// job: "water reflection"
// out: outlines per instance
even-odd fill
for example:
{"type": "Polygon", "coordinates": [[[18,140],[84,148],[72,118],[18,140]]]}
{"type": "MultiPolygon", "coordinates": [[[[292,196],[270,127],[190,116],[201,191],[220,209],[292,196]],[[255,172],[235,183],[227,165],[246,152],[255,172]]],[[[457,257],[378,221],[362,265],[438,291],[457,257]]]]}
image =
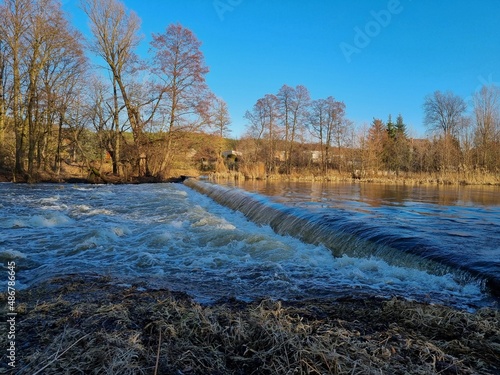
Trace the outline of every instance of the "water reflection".
{"type": "Polygon", "coordinates": [[[373,207],[388,206],[402,206],[409,202],[418,202],[434,204],[445,206],[500,206],[500,186],[445,186],[441,185],[433,186],[362,183],[300,182],[266,181],[254,181],[239,181],[227,183],[229,185],[238,187],[248,191],[254,192],[274,197],[275,200],[283,202],[293,201],[310,202],[339,201],[346,200],[362,202],[373,207]]]}

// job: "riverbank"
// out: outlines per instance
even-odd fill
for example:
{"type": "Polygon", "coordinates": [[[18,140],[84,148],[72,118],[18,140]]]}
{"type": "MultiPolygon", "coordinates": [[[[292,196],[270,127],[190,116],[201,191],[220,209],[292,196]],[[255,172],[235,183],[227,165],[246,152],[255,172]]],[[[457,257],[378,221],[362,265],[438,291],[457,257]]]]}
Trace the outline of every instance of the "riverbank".
{"type": "Polygon", "coordinates": [[[319,182],[352,182],[405,185],[455,185],[500,186],[500,174],[478,173],[460,174],[456,173],[438,174],[409,174],[403,173],[398,175],[389,173],[367,174],[345,172],[341,173],[334,171],[324,174],[315,174],[305,171],[303,173],[262,175],[230,171],[218,173],[211,172],[204,173],[192,168],[172,170],[169,176],[165,178],[152,176],[115,176],[110,171],[100,172],[96,170],[83,173],[80,167],[66,166],[61,173],[46,172],[40,173],[33,177],[13,175],[11,171],[0,169],[0,182],[39,183],[78,183],[101,184],[129,184],[175,182],[182,182],[186,176],[197,177],[203,176],[213,181],[250,180],[319,182]]]}
{"type": "Polygon", "coordinates": [[[455,185],[500,186],[500,175],[486,174],[479,173],[466,175],[449,173],[445,174],[401,174],[399,175],[387,173],[375,174],[371,175],[365,174],[331,172],[327,174],[296,173],[288,175],[281,174],[261,175],[251,175],[243,173],[230,171],[221,173],[211,173],[207,175],[207,178],[214,181],[221,180],[225,181],[234,180],[258,180],[281,181],[306,182],[353,182],[408,185],[455,185]]]}
{"type": "MultiPolygon", "coordinates": [[[[4,350],[0,372],[17,375],[96,373],[121,374],[338,374],[496,374],[500,373],[500,310],[484,309],[472,313],[445,307],[395,299],[387,300],[374,297],[288,302],[265,300],[249,303],[229,299],[210,305],[199,305],[187,295],[166,290],[150,290],[146,284],[124,285],[108,277],[97,276],[67,275],[16,293],[15,369],[10,369],[4,350]]],[[[0,345],[6,349],[9,343],[6,324],[1,326],[0,345]]],[[[7,307],[7,295],[3,292],[0,296],[2,308],[7,307]]]]}
{"type": "Polygon", "coordinates": [[[185,175],[189,175],[190,170],[184,171],[180,171],[171,177],[166,178],[162,178],[151,176],[117,176],[110,173],[102,173],[96,170],[88,174],[84,174],[77,172],[65,172],[59,173],[47,172],[39,173],[35,176],[21,175],[14,175],[12,172],[0,169],[0,182],[31,183],[70,183],[93,184],[129,184],[152,183],[179,182],[183,180],[185,175]]]}

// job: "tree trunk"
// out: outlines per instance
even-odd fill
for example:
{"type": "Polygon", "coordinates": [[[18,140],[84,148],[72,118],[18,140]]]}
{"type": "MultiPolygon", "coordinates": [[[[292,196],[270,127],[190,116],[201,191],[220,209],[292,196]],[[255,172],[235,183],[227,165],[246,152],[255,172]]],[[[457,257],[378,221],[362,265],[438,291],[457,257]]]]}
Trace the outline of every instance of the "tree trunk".
{"type": "Polygon", "coordinates": [[[166,178],[170,172],[170,167],[172,151],[172,137],[175,125],[175,120],[177,105],[177,92],[175,88],[176,86],[176,78],[174,75],[172,86],[174,88],[172,92],[172,100],[170,108],[169,129],[168,127],[167,141],[165,155],[162,161],[160,169],[160,173],[166,178]]]}
{"type": "Polygon", "coordinates": [[[4,87],[5,62],[4,58],[3,45],[2,39],[0,40],[0,165],[4,164],[3,163],[3,155],[5,136],[5,100],[3,87],[4,87]]]}
{"type": "Polygon", "coordinates": [[[59,115],[59,120],[57,144],[57,148],[54,163],[54,167],[53,169],[56,173],[58,175],[60,174],[62,166],[61,158],[62,136],[62,131],[64,120],[64,111],[60,111],[62,112],[59,115]]]}
{"type": "Polygon", "coordinates": [[[119,111],[118,95],[117,91],[116,80],[113,75],[113,86],[114,108],[113,118],[114,136],[113,140],[114,142],[113,147],[113,151],[111,155],[112,161],[113,175],[120,176],[121,157],[120,156],[120,136],[119,111]]]}
{"type": "Polygon", "coordinates": [[[15,174],[24,174],[24,140],[26,123],[22,116],[21,105],[20,71],[18,57],[18,50],[17,45],[13,50],[13,62],[12,66],[13,72],[13,114],[15,137],[16,144],[15,151],[15,174]]]}

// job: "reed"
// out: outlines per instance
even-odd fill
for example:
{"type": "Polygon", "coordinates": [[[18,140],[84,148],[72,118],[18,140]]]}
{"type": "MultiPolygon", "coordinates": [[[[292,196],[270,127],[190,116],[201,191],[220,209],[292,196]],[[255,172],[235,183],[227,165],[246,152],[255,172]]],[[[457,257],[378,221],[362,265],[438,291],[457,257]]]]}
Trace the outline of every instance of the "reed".
{"type": "Polygon", "coordinates": [[[357,182],[387,184],[414,185],[477,185],[500,186],[500,175],[480,172],[472,173],[454,173],[450,172],[438,174],[422,173],[402,173],[398,174],[386,172],[356,173],[347,172],[339,173],[335,171],[331,171],[325,174],[321,173],[316,173],[307,170],[299,171],[289,174],[267,174],[262,171],[259,174],[247,169],[243,172],[208,173],[207,177],[212,180],[216,181],[221,180],[258,180],[281,181],[325,182],[357,182]]]}

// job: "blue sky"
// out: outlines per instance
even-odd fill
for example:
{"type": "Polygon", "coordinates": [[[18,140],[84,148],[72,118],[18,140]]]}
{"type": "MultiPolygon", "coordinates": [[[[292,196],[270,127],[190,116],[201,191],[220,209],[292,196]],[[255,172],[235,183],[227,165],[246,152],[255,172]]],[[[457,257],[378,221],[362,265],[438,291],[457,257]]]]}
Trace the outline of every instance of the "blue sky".
{"type": "MultiPolygon", "coordinates": [[[[142,20],[143,44],[140,51],[146,54],[152,33],[162,33],[170,23],[179,23],[192,30],[201,42],[206,62],[210,69],[207,80],[213,92],[228,103],[232,121],[232,137],[239,137],[244,134],[246,121],[243,116],[261,96],[271,93],[276,93],[283,84],[293,86],[301,84],[308,88],[313,99],[332,96],[346,104],[347,117],[359,126],[370,124],[374,117],[387,120],[389,113],[395,118],[400,112],[414,137],[425,136],[422,107],[425,96],[437,90],[445,91],[449,90],[467,99],[485,83],[500,85],[500,0],[467,1],[463,0],[341,0],[123,0],[126,6],[137,13],[142,20]]],[[[84,33],[88,32],[85,19],[75,0],[66,0],[63,5],[71,13],[75,25],[84,33]]]]}

